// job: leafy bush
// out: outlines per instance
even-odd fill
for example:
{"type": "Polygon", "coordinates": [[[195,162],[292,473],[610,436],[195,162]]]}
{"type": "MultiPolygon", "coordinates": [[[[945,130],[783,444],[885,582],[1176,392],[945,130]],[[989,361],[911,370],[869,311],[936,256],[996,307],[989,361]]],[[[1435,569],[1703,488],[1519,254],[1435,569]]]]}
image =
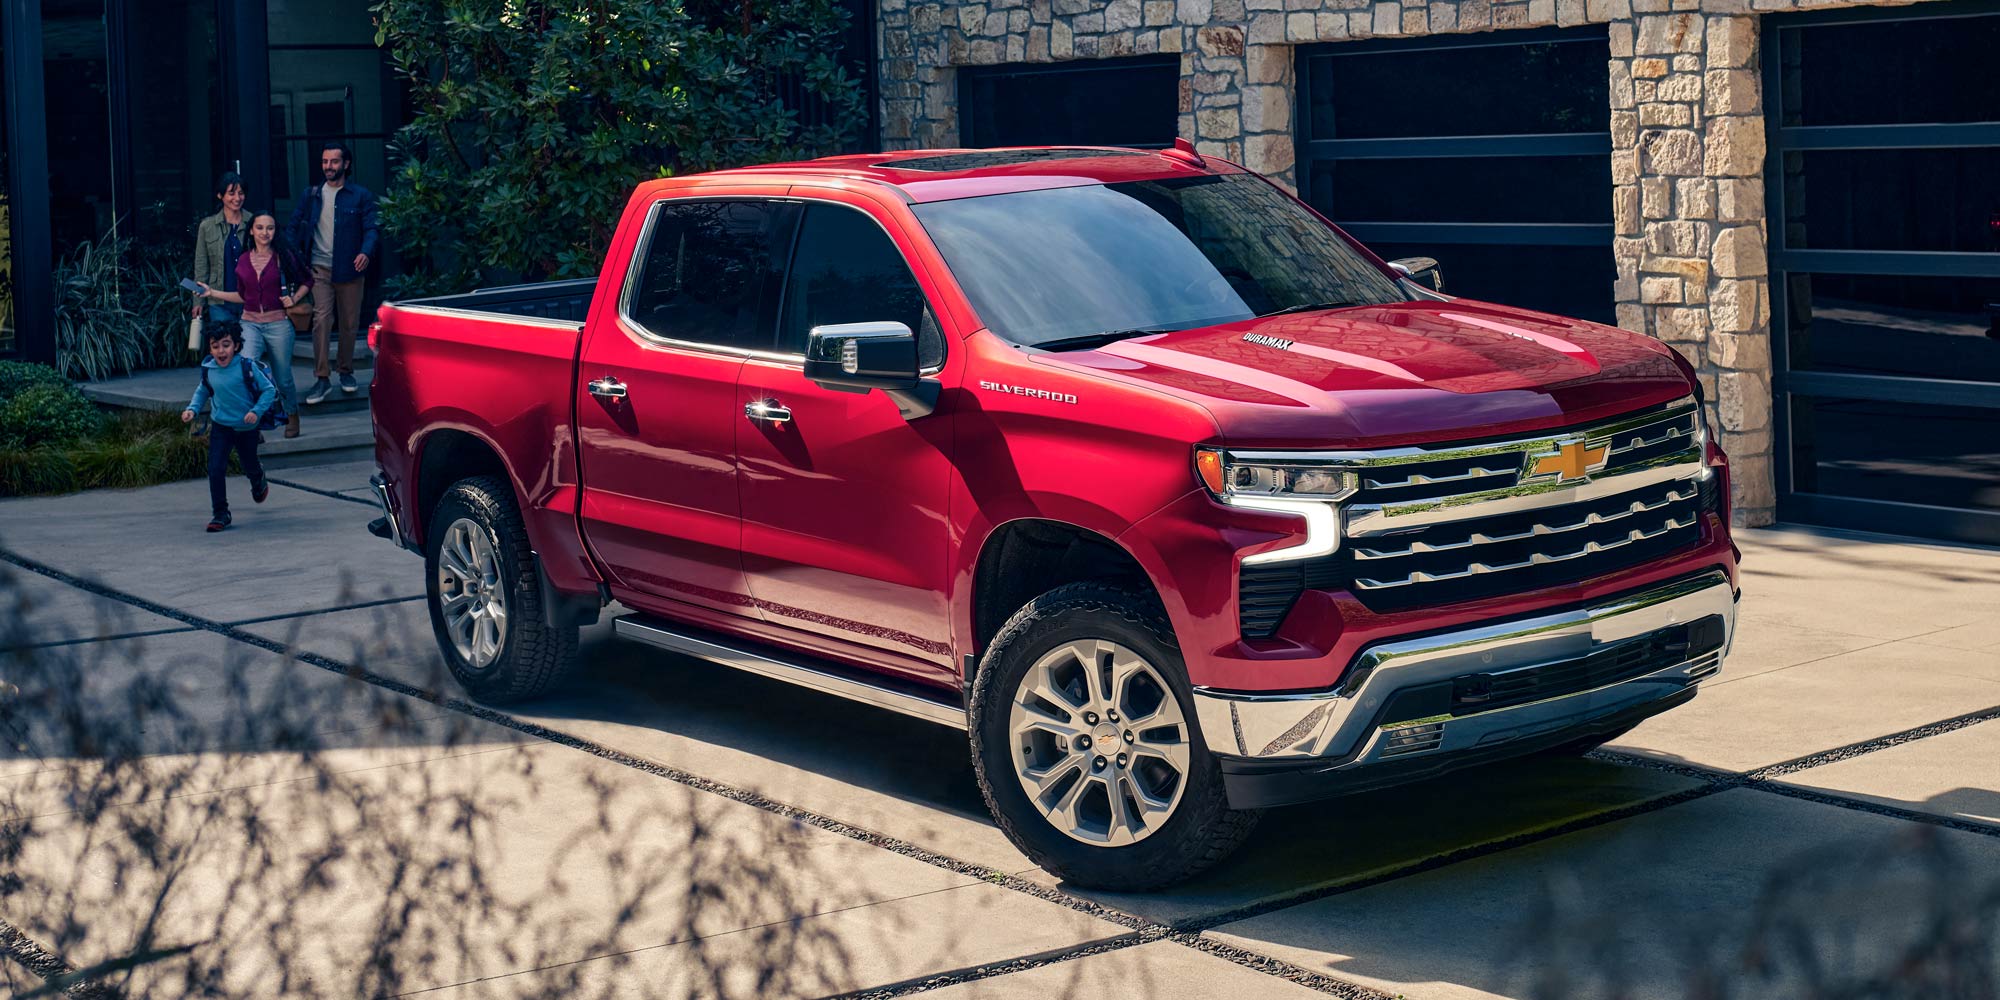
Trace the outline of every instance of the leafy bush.
{"type": "Polygon", "coordinates": [[[40,364],[12,361],[0,361],[0,406],[4,406],[16,393],[30,386],[41,385],[67,386],[69,382],[55,368],[40,364]]]}
{"type": "Polygon", "coordinates": [[[199,477],[206,472],[206,442],[189,434],[175,412],[126,412],[100,421],[97,435],[69,444],[0,441],[0,496],[57,493],[96,488],[128,488],[199,477]]]}
{"type": "Polygon", "coordinates": [[[67,450],[51,445],[20,447],[0,440],[0,496],[66,492],[75,488],[75,469],[67,450]]]}
{"type": "Polygon", "coordinates": [[[0,410],[0,439],[21,446],[31,446],[44,443],[67,444],[92,435],[102,429],[102,418],[94,404],[73,386],[65,382],[57,385],[39,384],[31,385],[14,394],[0,410]]]}
{"type": "Polygon", "coordinates": [[[178,365],[188,360],[185,339],[191,299],[175,286],[185,265],[182,253],[166,246],[135,246],[131,240],[109,236],[79,244],[55,267],[57,352],[61,371],[72,378],[97,380],[137,370],[178,365]]]}
{"type": "Polygon", "coordinates": [[[394,294],[472,288],[492,277],[560,278],[595,275],[632,186],[651,177],[835,151],[865,118],[858,91],[836,58],[846,15],[832,0],[760,0],[753,12],[749,3],[661,3],[654,0],[382,0],[374,5],[378,35],[408,86],[416,116],[395,141],[399,165],[381,202],[385,227],[408,264],[394,294]],[[788,93],[826,124],[806,125],[782,97],[788,93]]]}

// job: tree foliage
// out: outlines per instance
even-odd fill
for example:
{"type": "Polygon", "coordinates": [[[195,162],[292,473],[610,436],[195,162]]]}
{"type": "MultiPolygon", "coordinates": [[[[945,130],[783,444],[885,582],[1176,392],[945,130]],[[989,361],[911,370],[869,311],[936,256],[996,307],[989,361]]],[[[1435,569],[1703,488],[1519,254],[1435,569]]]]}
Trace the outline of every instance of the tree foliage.
{"type": "Polygon", "coordinates": [[[865,118],[860,92],[837,58],[846,15],[830,0],[382,0],[374,5],[378,34],[411,91],[416,115],[395,139],[396,168],[381,206],[392,244],[409,261],[403,291],[459,290],[516,276],[534,279],[594,276],[633,184],[660,176],[835,152],[865,118]],[[811,105],[815,124],[804,123],[795,105],[811,105]]]}

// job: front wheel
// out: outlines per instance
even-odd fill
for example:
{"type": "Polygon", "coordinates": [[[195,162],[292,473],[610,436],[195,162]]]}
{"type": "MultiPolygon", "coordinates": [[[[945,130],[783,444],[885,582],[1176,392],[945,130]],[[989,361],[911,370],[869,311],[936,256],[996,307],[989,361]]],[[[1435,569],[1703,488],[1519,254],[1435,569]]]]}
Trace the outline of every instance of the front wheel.
{"type": "Polygon", "coordinates": [[[526,533],[510,487],[502,478],[487,476],[461,480],[449,488],[434,509],[428,523],[426,557],[428,603],[436,641],[451,673],[476,701],[500,703],[535,697],[556,685],[573,668],[577,658],[577,629],[550,625],[544,620],[540,588],[526,533]]]}
{"type": "Polygon", "coordinates": [[[980,787],[1003,832],[1043,869],[1081,886],[1126,891],[1153,889],[1186,879],[1226,857],[1249,835],[1258,814],[1228,809],[1219,766],[1200,738],[1184,665],[1172,632],[1154,601],[1127,590],[1087,582],[1058,588],[1031,601],[1004,626],[983,659],[971,696],[973,757],[980,787]]]}

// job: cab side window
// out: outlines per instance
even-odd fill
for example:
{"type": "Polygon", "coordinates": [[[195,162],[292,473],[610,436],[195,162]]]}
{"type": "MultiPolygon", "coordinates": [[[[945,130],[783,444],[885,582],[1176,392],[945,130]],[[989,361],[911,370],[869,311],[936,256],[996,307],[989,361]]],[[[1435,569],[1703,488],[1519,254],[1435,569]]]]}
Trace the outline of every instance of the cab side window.
{"type": "Polygon", "coordinates": [[[867,322],[900,322],[918,334],[919,367],[929,369],[943,364],[944,341],[921,290],[897,246],[877,222],[858,209],[822,203],[806,204],[787,280],[777,350],[803,355],[812,326],[867,322]]]}
{"type": "Polygon", "coordinates": [[[790,243],[798,208],[795,204],[753,201],[665,202],[656,208],[641,267],[629,304],[629,318],[653,335],[674,340],[748,350],[770,350],[781,260],[790,243]]]}

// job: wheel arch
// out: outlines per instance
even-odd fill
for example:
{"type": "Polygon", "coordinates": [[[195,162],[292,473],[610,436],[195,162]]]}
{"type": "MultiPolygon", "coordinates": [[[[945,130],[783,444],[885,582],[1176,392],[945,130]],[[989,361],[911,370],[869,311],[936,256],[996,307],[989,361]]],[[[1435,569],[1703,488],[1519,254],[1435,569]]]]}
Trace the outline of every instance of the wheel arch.
{"type": "MultiPolygon", "coordinates": [[[[996,526],[984,539],[973,573],[970,602],[973,648],[981,655],[1009,618],[1032,598],[1069,583],[1100,582],[1126,587],[1162,605],[1159,589],[1136,555],[1109,535],[1067,521],[1025,516],[996,526]]],[[[969,686],[977,669],[977,657],[969,661],[964,682],[969,686]]]]}

